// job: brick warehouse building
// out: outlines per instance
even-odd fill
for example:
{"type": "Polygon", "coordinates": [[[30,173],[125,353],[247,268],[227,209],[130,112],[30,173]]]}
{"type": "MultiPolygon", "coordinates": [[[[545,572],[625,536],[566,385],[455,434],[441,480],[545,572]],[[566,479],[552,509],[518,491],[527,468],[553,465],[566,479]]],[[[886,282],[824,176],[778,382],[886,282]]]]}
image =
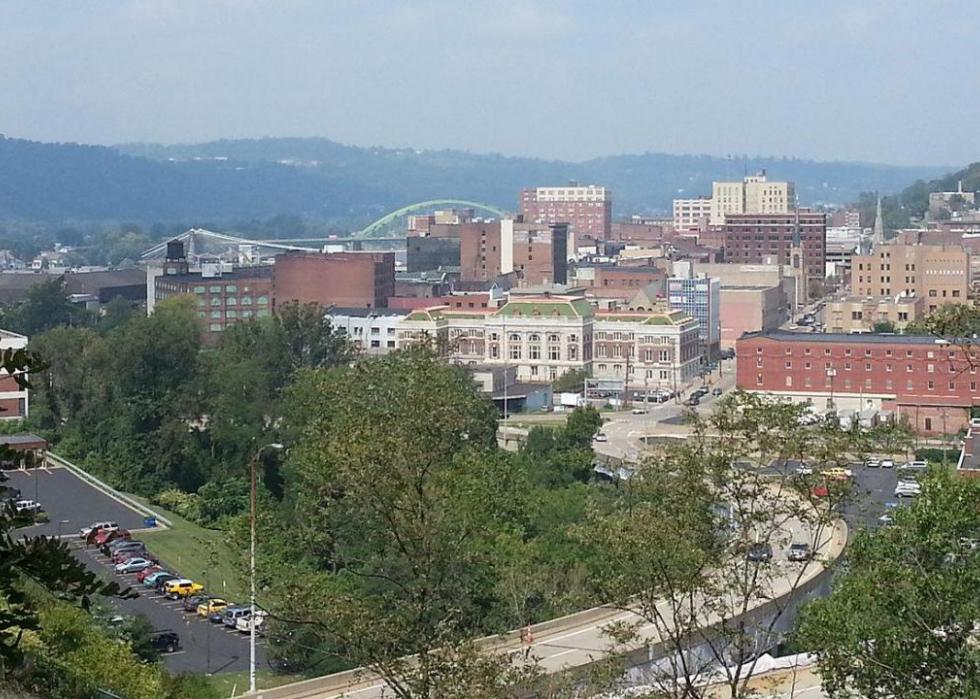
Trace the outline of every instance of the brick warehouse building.
{"type": "Polygon", "coordinates": [[[737,385],[745,390],[790,398],[794,401],[809,401],[819,413],[829,409],[889,411],[921,433],[954,433],[969,424],[971,408],[980,406],[980,349],[973,345],[968,348],[929,336],[798,333],[778,331],[746,334],[737,341],[737,385]]]}
{"type": "MultiPolygon", "coordinates": [[[[761,214],[726,214],[723,232],[725,261],[740,264],[774,264],[791,265],[791,250],[797,226],[797,214],[793,212],[782,214],[775,213],[761,214]]],[[[825,277],[826,237],[826,214],[800,211],[798,215],[804,260],[810,288],[815,290],[815,284],[822,283],[825,277]]]]}
{"type": "Polygon", "coordinates": [[[612,192],[605,187],[593,185],[581,186],[573,183],[565,186],[526,188],[521,191],[519,203],[519,213],[529,222],[549,224],[568,223],[569,250],[574,252],[578,246],[592,241],[609,239],[612,226],[612,192]]]}
{"type": "Polygon", "coordinates": [[[276,256],[272,276],[275,302],[276,306],[295,301],[302,303],[317,303],[325,307],[333,305],[350,308],[382,308],[387,306],[387,299],[395,294],[395,259],[393,253],[351,252],[325,254],[310,252],[289,252],[276,256]]]}

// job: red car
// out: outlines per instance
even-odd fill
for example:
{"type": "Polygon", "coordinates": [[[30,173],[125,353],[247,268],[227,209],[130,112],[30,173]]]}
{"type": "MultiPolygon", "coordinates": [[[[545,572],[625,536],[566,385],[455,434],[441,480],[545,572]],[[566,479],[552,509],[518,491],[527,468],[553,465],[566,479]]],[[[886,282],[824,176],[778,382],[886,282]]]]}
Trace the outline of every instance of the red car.
{"type": "Polygon", "coordinates": [[[93,543],[98,547],[115,540],[128,540],[132,537],[128,530],[100,530],[94,538],[93,543]]]}
{"type": "Polygon", "coordinates": [[[145,578],[155,573],[163,570],[162,566],[156,565],[150,567],[140,571],[136,575],[136,580],[141,583],[144,582],[145,578]]]}

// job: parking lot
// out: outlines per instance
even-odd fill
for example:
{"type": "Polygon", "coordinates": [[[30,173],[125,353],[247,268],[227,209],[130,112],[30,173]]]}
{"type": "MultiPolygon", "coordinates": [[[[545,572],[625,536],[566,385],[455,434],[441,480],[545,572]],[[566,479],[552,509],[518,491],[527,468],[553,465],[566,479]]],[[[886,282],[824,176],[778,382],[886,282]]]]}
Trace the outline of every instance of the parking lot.
{"type": "MultiPolygon", "coordinates": [[[[24,498],[37,499],[43,506],[51,521],[17,530],[24,535],[62,535],[69,543],[75,556],[88,568],[105,579],[114,579],[139,593],[134,599],[112,599],[107,601],[121,613],[146,616],[156,630],[174,630],[180,635],[181,649],[162,658],[169,670],[176,672],[212,673],[248,670],[248,635],[183,612],[179,601],[171,601],[155,590],[148,590],[135,580],[135,574],[122,576],[115,573],[109,560],[94,547],[87,547],[78,536],[79,529],[96,521],[111,520],[134,532],[133,538],[144,540],[152,553],[153,547],[153,531],[139,531],[144,525],[144,515],[75,476],[70,470],[58,467],[28,471],[5,472],[8,478],[5,485],[21,489],[24,498]]],[[[261,669],[266,663],[265,639],[259,638],[257,646],[257,661],[261,669]]],[[[162,561],[160,565],[179,573],[162,561]]],[[[232,600],[241,603],[246,600],[232,600]]]]}

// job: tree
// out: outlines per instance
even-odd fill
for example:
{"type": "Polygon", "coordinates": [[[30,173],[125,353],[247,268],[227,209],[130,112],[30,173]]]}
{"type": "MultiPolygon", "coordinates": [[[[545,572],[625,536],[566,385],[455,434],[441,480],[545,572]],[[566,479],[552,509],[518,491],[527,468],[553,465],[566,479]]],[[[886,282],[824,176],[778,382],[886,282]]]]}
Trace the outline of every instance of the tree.
{"type": "Polygon", "coordinates": [[[87,324],[91,320],[88,313],[78,306],[69,302],[63,278],[56,277],[31,287],[27,292],[24,299],[5,312],[3,319],[4,327],[16,332],[31,336],[61,325],[70,325],[87,324]]]}
{"type": "Polygon", "coordinates": [[[924,318],[909,323],[906,327],[904,333],[910,335],[931,335],[944,342],[957,346],[963,351],[964,359],[960,364],[976,368],[980,363],[980,358],[977,354],[980,335],[980,309],[966,304],[945,304],[924,318]]]}
{"type": "Polygon", "coordinates": [[[714,677],[731,697],[752,697],[751,682],[761,651],[777,641],[777,628],[788,612],[780,597],[792,593],[825,569],[827,552],[839,511],[851,494],[847,480],[797,475],[792,465],[803,461],[824,468],[860,457],[873,435],[858,429],[844,430],[833,420],[805,427],[801,422],[807,407],[737,391],[726,396],[708,419],[695,418],[693,434],[683,444],[667,446],[659,455],[640,465],[636,474],[622,485],[623,496],[609,508],[593,510],[581,536],[592,549],[592,578],[601,598],[632,613],[634,619],[611,627],[614,649],[625,651],[647,644],[661,661],[648,672],[658,696],[693,698],[711,696],[705,677],[714,677]],[[772,551],[784,550],[792,543],[807,544],[816,557],[785,568],[769,557],[772,551]]]}
{"type": "Polygon", "coordinates": [[[849,546],[842,569],[830,597],[816,600],[806,607],[799,621],[797,644],[816,653],[824,689],[833,697],[889,698],[898,696],[914,699],[977,696],[980,691],[980,653],[976,641],[980,604],[976,595],[963,592],[980,586],[980,481],[962,477],[945,470],[933,469],[922,482],[922,492],[914,506],[897,509],[892,527],[860,531],[849,546]]]}
{"type": "Polygon", "coordinates": [[[885,320],[879,320],[874,323],[872,327],[872,332],[877,333],[892,333],[896,332],[895,324],[891,321],[885,320]]]}
{"type": "Polygon", "coordinates": [[[468,640],[480,634],[492,593],[493,563],[489,554],[501,533],[520,524],[527,487],[515,460],[496,450],[497,417],[491,403],[478,394],[465,369],[445,364],[429,349],[416,348],[394,353],[382,359],[363,359],[347,370],[306,370],[293,388],[291,416],[307,416],[299,427],[300,438],[290,458],[293,530],[306,556],[302,569],[284,575],[281,569],[266,583],[275,586],[273,613],[300,624],[320,642],[349,663],[369,668],[383,678],[395,696],[404,699],[438,696],[487,696],[506,676],[505,665],[474,652],[468,640]]]}
{"type": "Polygon", "coordinates": [[[552,387],[554,391],[559,392],[583,393],[585,389],[585,381],[589,376],[589,371],[574,369],[563,374],[552,382],[552,387]]]}

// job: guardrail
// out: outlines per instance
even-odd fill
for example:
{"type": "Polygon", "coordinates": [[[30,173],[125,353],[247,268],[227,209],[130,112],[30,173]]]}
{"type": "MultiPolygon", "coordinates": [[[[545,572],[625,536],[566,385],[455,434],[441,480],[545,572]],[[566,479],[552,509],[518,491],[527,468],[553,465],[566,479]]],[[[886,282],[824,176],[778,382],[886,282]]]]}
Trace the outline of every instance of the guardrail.
{"type": "Polygon", "coordinates": [[[170,520],[126,494],[121,492],[64,458],[49,451],[45,454],[47,461],[71,471],[75,476],[104,493],[147,517],[152,517],[167,527],[173,526],[170,520]]]}

